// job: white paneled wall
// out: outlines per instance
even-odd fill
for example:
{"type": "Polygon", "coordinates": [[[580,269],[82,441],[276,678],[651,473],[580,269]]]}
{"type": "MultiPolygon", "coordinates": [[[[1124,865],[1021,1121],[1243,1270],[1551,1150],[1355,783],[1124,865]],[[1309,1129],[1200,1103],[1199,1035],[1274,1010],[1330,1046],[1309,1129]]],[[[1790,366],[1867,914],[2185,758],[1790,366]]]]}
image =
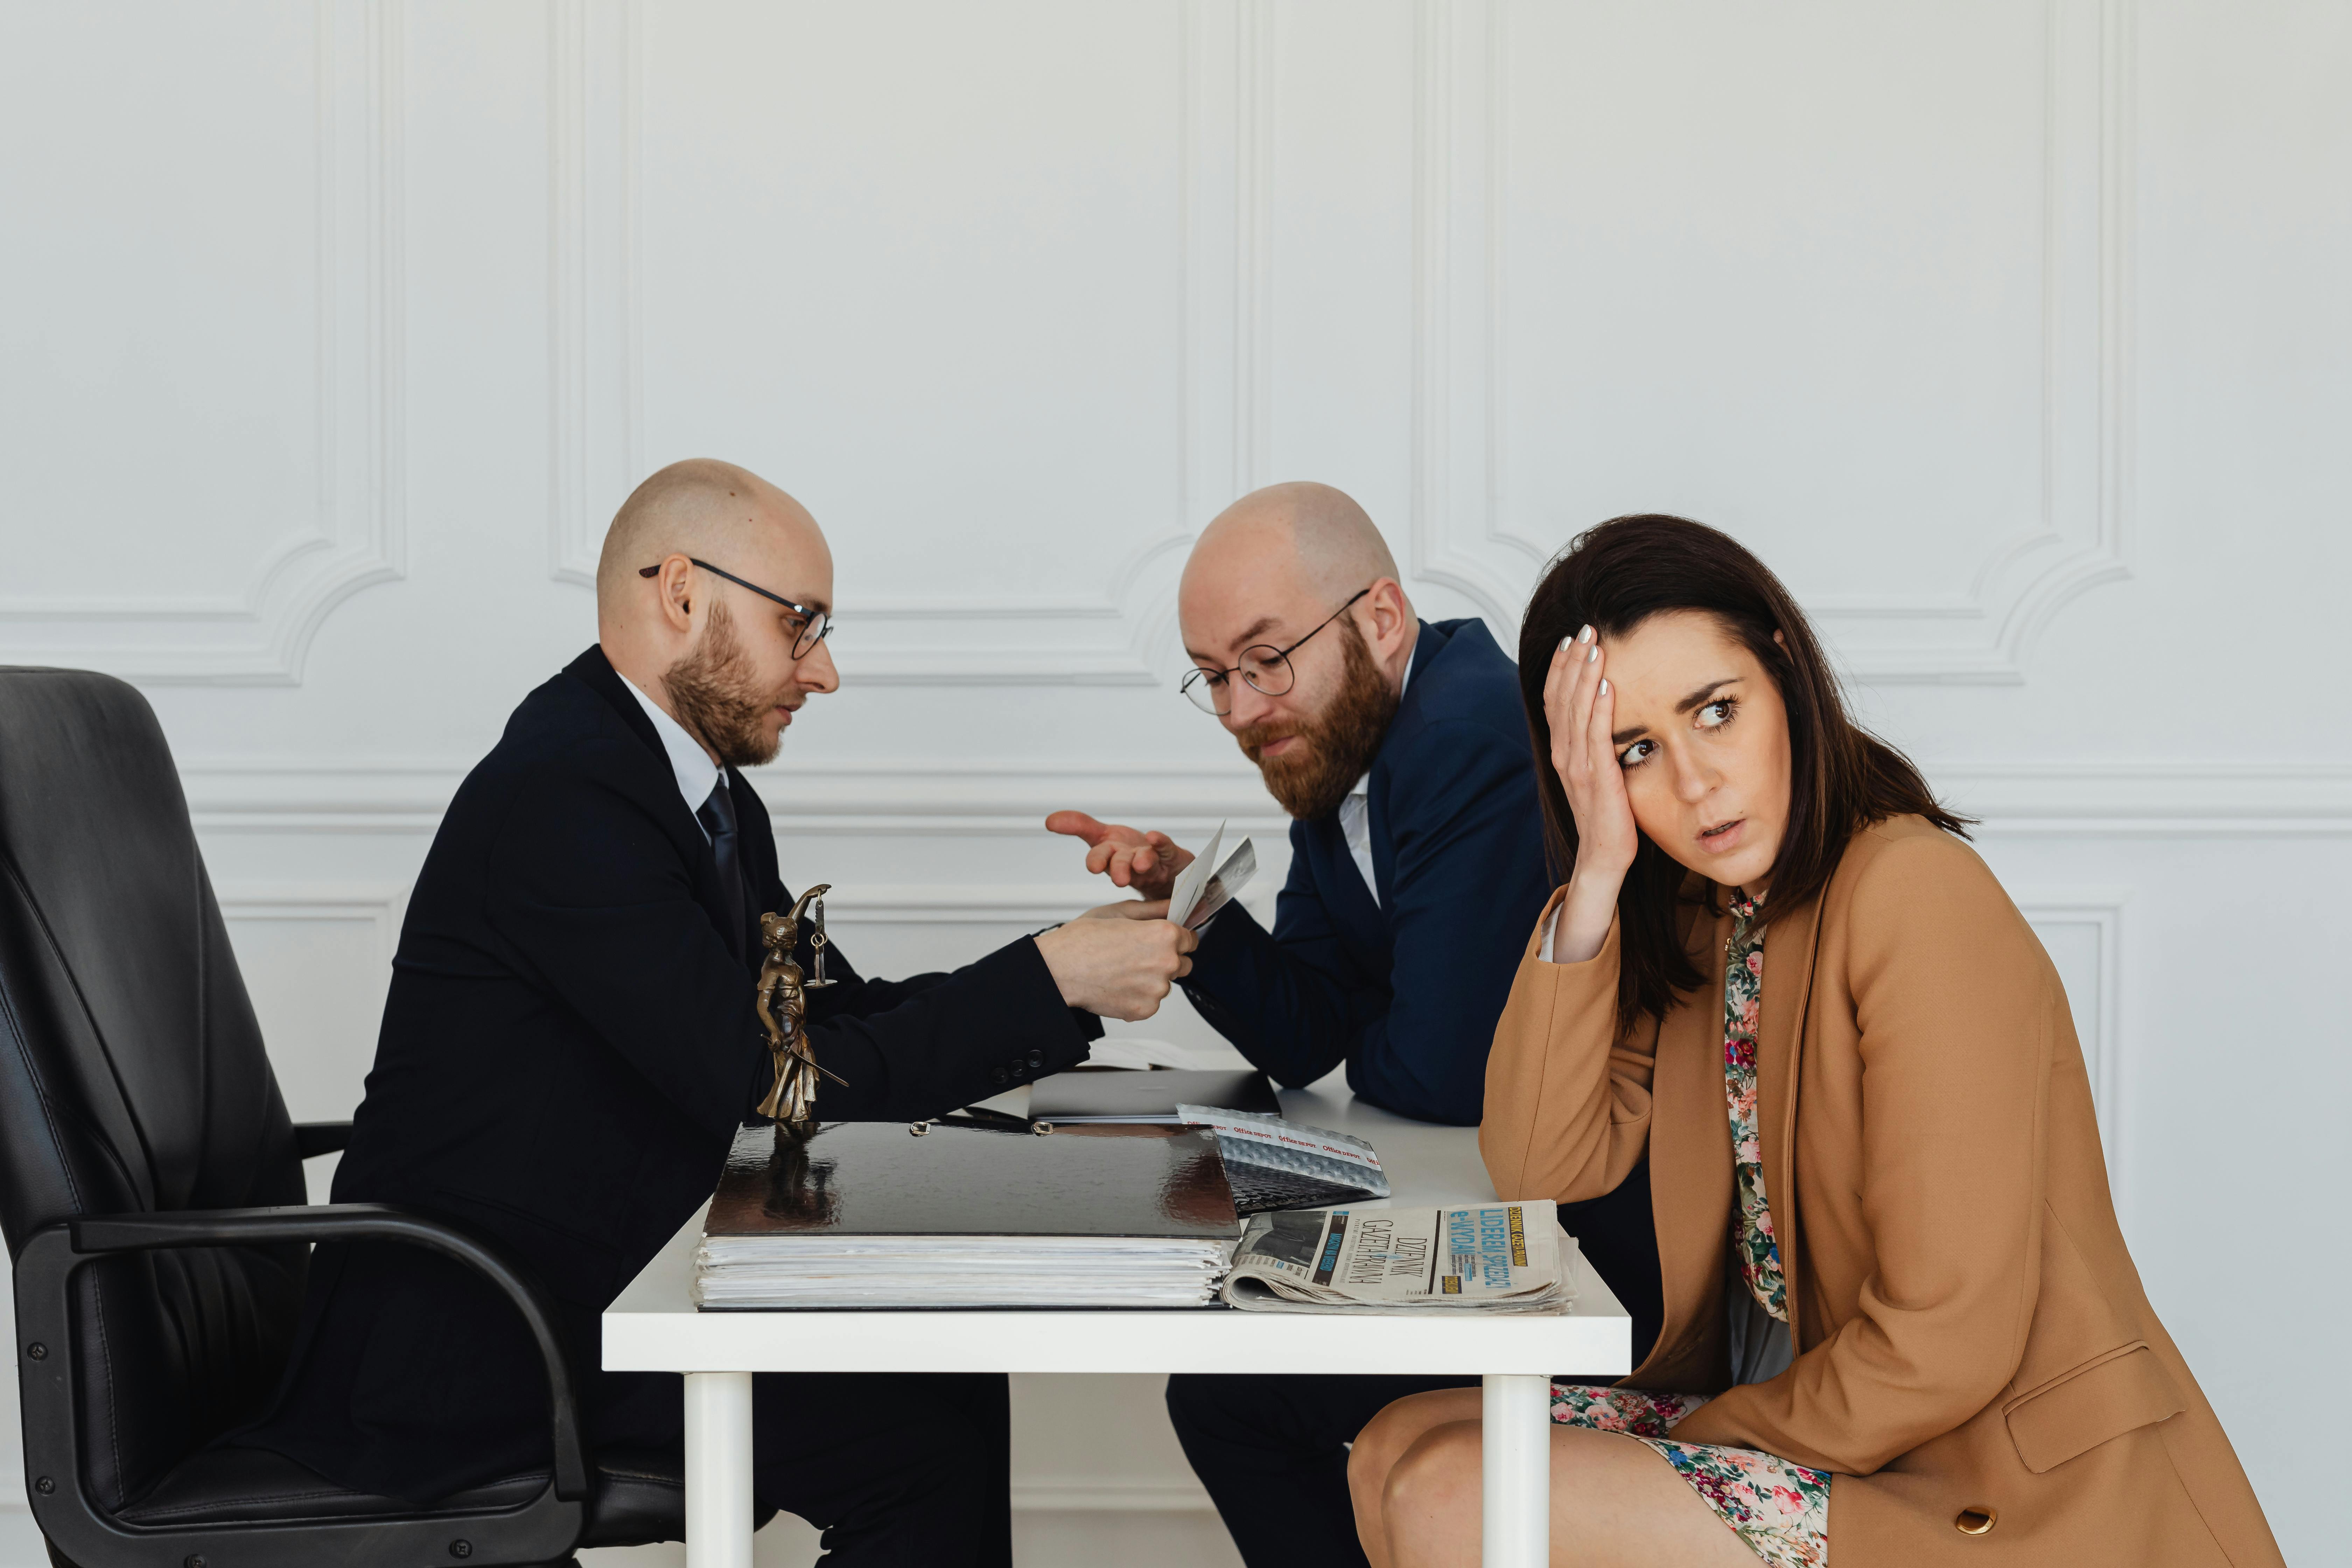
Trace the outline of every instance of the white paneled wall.
{"type": "MultiPolygon", "coordinates": [[[[1425,615],[1484,615],[1506,643],[1540,564],[1580,527],[1625,510],[1686,510],[1748,540],[1822,620],[1871,720],[1925,763],[2051,947],[2078,1013],[2126,1226],[2152,1292],[2242,1452],[2291,1561],[2329,1560],[2341,1478],[2286,1416],[2352,1399],[2335,1327],[2352,1279],[2329,1208],[2352,1086],[2337,982],[2352,936],[2352,760],[2328,681],[2352,560],[2352,10],[2283,0],[2004,0],[1892,7],[1859,0],[1027,0],[861,4],[243,0],[210,5],[0,4],[0,661],[89,665],[138,680],[167,726],[233,936],[296,1114],[347,1113],[367,1066],[404,900],[447,795],[522,695],[593,637],[588,573],[611,510],[649,468],[695,453],[744,461],[803,497],[836,547],[845,690],[812,706],[762,779],[792,879],[832,880],[845,945],[884,972],[961,961],[1089,899],[1075,854],[1038,827],[1061,805],[1192,834],[1231,816],[1279,861],[1279,817],[1217,731],[1176,698],[1172,587],[1189,534],[1237,492],[1284,477],[1339,483],[1381,521],[1425,615]]],[[[1024,1384],[1016,1468],[1025,1563],[1207,1562],[1224,1549],[1143,1378],[1024,1384]]],[[[1200,1036],[1173,1012],[1138,1032],[1200,1036]]]]}

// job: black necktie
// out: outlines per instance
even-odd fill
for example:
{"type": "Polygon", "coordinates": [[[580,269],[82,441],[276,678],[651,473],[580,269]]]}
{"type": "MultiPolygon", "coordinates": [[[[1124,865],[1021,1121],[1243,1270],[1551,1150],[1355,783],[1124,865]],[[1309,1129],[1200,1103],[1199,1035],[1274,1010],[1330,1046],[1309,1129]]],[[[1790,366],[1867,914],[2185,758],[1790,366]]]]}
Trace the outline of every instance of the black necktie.
{"type": "Polygon", "coordinates": [[[726,773],[722,770],[714,789],[696,816],[711,840],[723,903],[728,914],[724,932],[730,951],[740,958],[743,955],[748,926],[748,895],[740,862],[737,824],[726,773]]]}

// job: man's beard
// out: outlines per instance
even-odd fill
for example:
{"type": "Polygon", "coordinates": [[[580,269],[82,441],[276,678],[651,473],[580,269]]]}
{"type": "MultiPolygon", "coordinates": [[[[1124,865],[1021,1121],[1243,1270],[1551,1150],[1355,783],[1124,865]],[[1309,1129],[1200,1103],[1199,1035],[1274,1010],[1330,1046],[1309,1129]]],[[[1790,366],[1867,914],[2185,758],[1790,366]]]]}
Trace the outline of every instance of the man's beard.
{"type": "Polygon", "coordinates": [[[1242,750],[1259,768],[1268,790],[1291,817],[1312,820],[1333,815],[1377,755],[1399,700],[1375,663],[1354,621],[1343,617],[1339,624],[1344,660],[1341,685],[1319,712],[1309,718],[1268,721],[1235,732],[1242,750]],[[1291,734],[1300,742],[1281,756],[1265,760],[1260,753],[1265,746],[1291,734]]]}
{"type": "Polygon", "coordinates": [[[680,722],[715,753],[722,765],[740,768],[772,762],[781,747],[781,731],[771,737],[762,722],[778,697],[759,691],[733,630],[731,616],[722,601],[712,603],[702,645],[672,665],[663,678],[680,722]]]}

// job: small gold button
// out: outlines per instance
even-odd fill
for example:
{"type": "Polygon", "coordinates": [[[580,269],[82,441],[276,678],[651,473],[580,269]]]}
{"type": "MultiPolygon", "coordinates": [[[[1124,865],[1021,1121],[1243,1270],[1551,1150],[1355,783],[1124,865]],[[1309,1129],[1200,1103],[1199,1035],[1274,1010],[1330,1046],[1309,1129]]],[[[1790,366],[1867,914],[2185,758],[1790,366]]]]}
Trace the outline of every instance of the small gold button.
{"type": "Polygon", "coordinates": [[[1965,1535],[1982,1536],[1992,1529],[1997,1520],[1997,1511],[1988,1507],[1971,1507],[1962,1510],[1956,1517],[1954,1522],[1957,1529],[1965,1535]]]}

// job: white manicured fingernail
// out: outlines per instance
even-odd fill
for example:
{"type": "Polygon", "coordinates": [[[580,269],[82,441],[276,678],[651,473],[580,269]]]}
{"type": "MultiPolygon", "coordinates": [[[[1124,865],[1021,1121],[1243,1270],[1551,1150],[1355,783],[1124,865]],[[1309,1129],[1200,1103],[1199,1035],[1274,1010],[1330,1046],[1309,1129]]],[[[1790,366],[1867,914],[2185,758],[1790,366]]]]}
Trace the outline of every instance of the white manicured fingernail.
{"type": "Polygon", "coordinates": [[[1587,642],[1594,640],[1595,635],[1593,627],[1588,623],[1580,633],[1578,640],[1587,642]]]}
{"type": "Polygon", "coordinates": [[[1588,654],[1587,662],[1590,663],[1597,661],[1599,651],[1596,644],[1588,654]]]}
{"type": "Polygon", "coordinates": [[[1609,694],[1610,687],[1608,680],[1604,677],[1598,686],[1598,695],[1605,696],[1609,694]]]}
{"type": "Polygon", "coordinates": [[[1575,639],[1569,637],[1563,637],[1559,645],[1559,651],[1569,651],[1575,639]]]}

